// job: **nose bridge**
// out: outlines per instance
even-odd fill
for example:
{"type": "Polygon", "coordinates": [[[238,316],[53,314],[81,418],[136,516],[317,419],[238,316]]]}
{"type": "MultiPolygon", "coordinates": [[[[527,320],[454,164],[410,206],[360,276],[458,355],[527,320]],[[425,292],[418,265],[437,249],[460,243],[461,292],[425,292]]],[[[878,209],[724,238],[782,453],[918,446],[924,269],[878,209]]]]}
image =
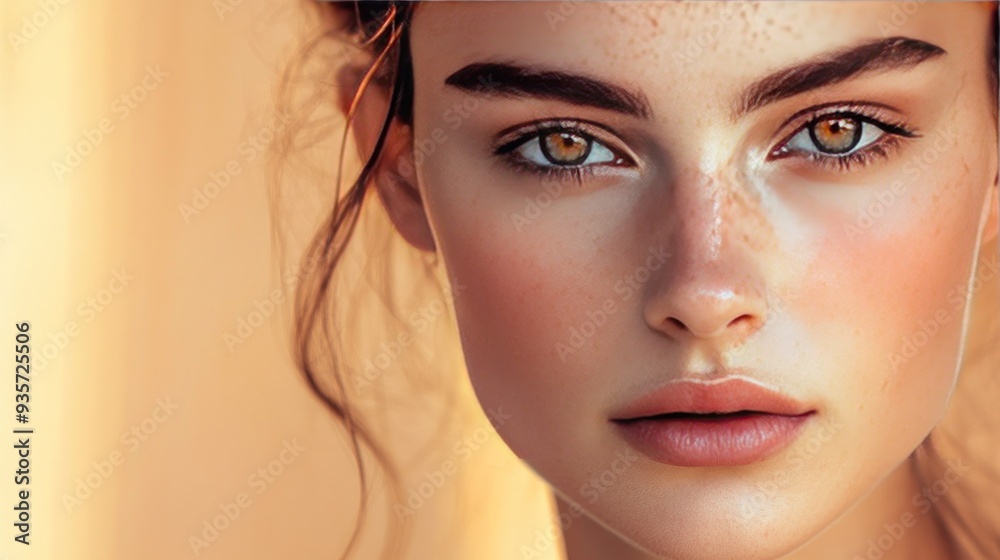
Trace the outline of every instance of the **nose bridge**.
{"type": "Polygon", "coordinates": [[[766,285],[759,237],[768,233],[760,205],[754,199],[747,183],[733,166],[692,169],[678,175],[672,187],[668,211],[672,214],[669,230],[664,233],[667,250],[672,253],[671,266],[664,270],[649,296],[646,309],[646,319],[649,326],[673,337],[715,338],[729,332],[747,336],[762,325],[766,315],[766,285]]]}
{"type": "Polygon", "coordinates": [[[684,254],[699,253],[703,261],[715,261],[719,260],[724,235],[730,230],[730,225],[723,222],[727,198],[731,195],[725,187],[721,173],[694,170],[681,177],[674,192],[675,206],[679,220],[677,229],[676,252],[684,254]]]}
{"type": "Polygon", "coordinates": [[[752,195],[748,182],[734,166],[691,170],[679,176],[673,188],[673,211],[677,219],[674,228],[673,251],[689,260],[685,267],[696,273],[701,268],[716,268],[720,273],[726,269],[741,268],[741,263],[755,252],[754,241],[759,239],[761,226],[765,224],[759,205],[752,195]]]}

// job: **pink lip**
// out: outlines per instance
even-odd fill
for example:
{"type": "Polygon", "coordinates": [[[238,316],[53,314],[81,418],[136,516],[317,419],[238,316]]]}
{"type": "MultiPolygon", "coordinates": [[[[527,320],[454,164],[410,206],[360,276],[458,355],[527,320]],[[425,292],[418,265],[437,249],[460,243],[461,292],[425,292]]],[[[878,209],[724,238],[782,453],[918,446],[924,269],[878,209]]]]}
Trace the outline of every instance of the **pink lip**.
{"type": "Polygon", "coordinates": [[[718,382],[679,381],[669,384],[637,401],[612,419],[627,440],[653,460],[676,466],[739,466],[761,461],[785,448],[797,437],[806,421],[815,413],[814,409],[790,397],[737,377],[731,377],[718,382]]]}

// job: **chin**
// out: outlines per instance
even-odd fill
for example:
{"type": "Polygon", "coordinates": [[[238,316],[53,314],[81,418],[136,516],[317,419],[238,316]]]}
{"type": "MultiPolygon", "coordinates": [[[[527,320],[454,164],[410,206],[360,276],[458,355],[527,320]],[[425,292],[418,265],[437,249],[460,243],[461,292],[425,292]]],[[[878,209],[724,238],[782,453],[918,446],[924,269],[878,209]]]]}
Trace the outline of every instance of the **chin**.
{"type": "Polygon", "coordinates": [[[826,508],[816,508],[813,498],[805,502],[797,492],[772,495],[764,505],[754,501],[755,494],[747,483],[731,480],[718,484],[706,484],[691,481],[687,484],[672,483],[670,489],[656,489],[657,484],[648,480],[640,482],[641,476],[590,504],[571,497],[586,509],[588,517],[623,541],[654,558],[668,560],[774,560],[789,554],[810,541],[836,519],[839,509],[849,507],[843,493],[836,497],[845,501],[826,500],[826,508]],[[751,513],[745,506],[749,503],[755,504],[751,513]]]}

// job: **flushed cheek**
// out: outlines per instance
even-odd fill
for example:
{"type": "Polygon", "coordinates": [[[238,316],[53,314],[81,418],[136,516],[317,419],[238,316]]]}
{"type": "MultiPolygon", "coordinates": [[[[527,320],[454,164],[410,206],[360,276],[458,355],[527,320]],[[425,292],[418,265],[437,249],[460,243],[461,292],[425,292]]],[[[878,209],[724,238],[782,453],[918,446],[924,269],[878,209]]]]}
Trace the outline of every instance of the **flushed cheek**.
{"type": "Polygon", "coordinates": [[[618,373],[596,366],[584,371],[576,361],[562,361],[557,350],[567,337],[566,320],[590,306],[585,286],[579,280],[588,274],[559,266],[560,258],[542,248],[514,244],[502,239],[480,239],[478,243],[462,244],[461,253],[452,255],[453,270],[459,276],[465,276],[468,288],[456,302],[456,313],[470,380],[481,406],[486,410],[502,407],[511,417],[498,432],[511,449],[546,477],[565,471],[573,472],[587,462],[605,456],[606,439],[599,436],[607,421],[598,417],[599,397],[606,393],[600,382],[602,376],[618,373]],[[476,260],[472,255],[491,255],[487,261],[476,260]]]}
{"type": "Polygon", "coordinates": [[[912,191],[922,195],[898,201],[882,221],[859,237],[833,232],[824,239],[811,267],[813,294],[806,297],[819,304],[811,309],[814,322],[826,315],[828,324],[839,326],[835,347],[842,356],[852,356],[849,368],[835,372],[841,382],[829,385],[829,393],[839,412],[853,418],[861,439],[856,443],[873,451],[865,456],[887,460],[903,456],[927,434],[943,412],[957,365],[963,307],[948,299],[950,291],[966,282],[974,232],[966,226],[969,208],[953,193],[949,205],[931,203],[934,184],[911,185],[912,191]]]}
{"type": "Polygon", "coordinates": [[[534,430],[536,435],[539,421],[556,430],[556,424],[566,422],[570,409],[581,410],[588,394],[578,381],[581,373],[559,359],[556,346],[566,338],[566,319],[591,305],[592,271],[578,265],[586,249],[571,240],[548,235],[537,227],[530,232],[518,231],[510,224],[508,206],[492,203],[471,204],[450,208],[438,207],[435,226],[440,251],[450,277],[464,287],[454,302],[462,345],[471,381],[484,408],[502,406],[514,416],[503,431],[511,434],[534,430]]]}

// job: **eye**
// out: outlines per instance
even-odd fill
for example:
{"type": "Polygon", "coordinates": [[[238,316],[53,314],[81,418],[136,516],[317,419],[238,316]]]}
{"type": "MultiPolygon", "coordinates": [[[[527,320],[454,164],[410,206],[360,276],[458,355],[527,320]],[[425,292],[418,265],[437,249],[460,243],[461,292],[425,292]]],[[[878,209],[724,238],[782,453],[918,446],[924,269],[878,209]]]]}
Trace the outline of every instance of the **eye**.
{"type": "Polygon", "coordinates": [[[538,132],[527,140],[520,143],[510,150],[526,162],[542,167],[572,167],[614,163],[619,163],[624,160],[606,146],[590,136],[581,132],[569,130],[550,129],[538,132]]]}
{"type": "Polygon", "coordinates": [[[804,126],[775,151],[776,156],[785,155],[792,152],[830,156],[844,156],[864,149],[877,142],[888,133],[885,129],[857,115],[843,114],[835,114],[819,118],[804,126]]]}
{"type": "Polygon", "coordinates": [[[492,151],[498,162],[514,172],[546,180],[571,181],[581,186],[611,185],[621,182],[627,174],[635,175],[639,166],[637,157],[625,147],[625,143],[614,130],[600,123],[575,119],[551,119],[528,124],[501,135],[492,151]]]}

